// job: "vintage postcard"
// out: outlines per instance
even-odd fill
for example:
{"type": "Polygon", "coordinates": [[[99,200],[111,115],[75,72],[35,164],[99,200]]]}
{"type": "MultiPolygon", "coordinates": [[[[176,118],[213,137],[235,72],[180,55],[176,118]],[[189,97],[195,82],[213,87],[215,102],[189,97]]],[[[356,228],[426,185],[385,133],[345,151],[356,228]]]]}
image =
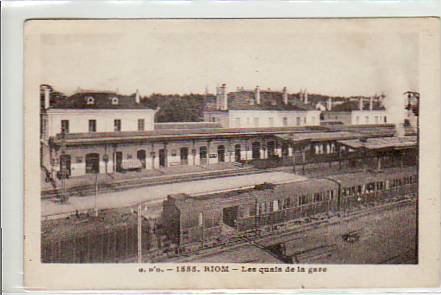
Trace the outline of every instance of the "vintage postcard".
{"type": "Polygon", "coordinates": [[[150,290],[343,288],[412,287],[434,287],[439,285],[440,219],[439,159],[440,38],[439,18],[243,19],[29,20],[25,23],[25,286],[30,289],[143,289],[150,290]]]}

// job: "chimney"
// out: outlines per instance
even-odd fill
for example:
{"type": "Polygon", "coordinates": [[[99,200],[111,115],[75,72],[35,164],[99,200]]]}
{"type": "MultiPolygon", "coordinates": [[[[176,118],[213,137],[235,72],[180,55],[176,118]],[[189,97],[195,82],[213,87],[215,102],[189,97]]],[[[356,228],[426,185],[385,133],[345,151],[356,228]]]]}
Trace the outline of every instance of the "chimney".
{"type": "Polygon", "coordinates": [[[135,98],[136,103],[139,104],[140,102],[140,96],[139,91],[140,90],[136,89],[135,98]]]}
{"type": "Polygon", "coordinates": [[[260,104],[261,103],[260,90],[259,86],[256,86],[255,91],[255,98],[256,104],[260,104]]]}
{"type": "Polygon", "coordinates": [[[220,102],[219,104],[220,98],[220,88],[218,85],[216,88],[216,109],[219,110],[220,108],[220,102]]]}
{"type": "Polygon", "coordinates": [[[287,89],[285,86],[283,89],[283,95],[282,93],[283,97],[283,101],[286,106],[288,103],[288,94],[287,89]]]}
{"type": "Polygon", "coordinates": [[[307,104],[308,104],[308,93],[306,88],[304,91],[304,103],[307,104]]]}
{"type": "Polygon", "coordinates": [[[373,104],[374,98],[371,96],[369,99],[369,110],[372,111],[373,109],[373,104]]]}
{"type": "Polygon", "coordinates": [[[222,110],[228,110],[228,98],[226,89],[226,85],[224,82],[221,87],[221,96],[220,105],[222,110]]]}
{"type": "Polygon", "coordinates": [[[359,110],[363,110],[363,99],[361,96],[359,99],[359,110]]]}
{"type": "Polygon", "coordinates": [[[44,88],[44,107],[45,109],[49,109],[50,105],[50,88],[46,86],[44,88]]]}
{"type": "Polygon", "coordinates": [[[329,97],[327,103],[327,110],[330,111],[332,110],[332,99],[333,98],[329,97]]]}

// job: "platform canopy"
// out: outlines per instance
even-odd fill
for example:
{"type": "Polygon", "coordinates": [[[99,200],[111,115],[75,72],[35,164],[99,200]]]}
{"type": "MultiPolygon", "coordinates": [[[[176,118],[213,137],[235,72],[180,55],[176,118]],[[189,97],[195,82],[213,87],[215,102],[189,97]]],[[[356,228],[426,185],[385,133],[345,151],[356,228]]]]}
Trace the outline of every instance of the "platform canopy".
{"type": "Polygon", "coordinates": [[[283,134],[279,134],[274,136],[278,138],[286,141],[290,141],[297,144],[300,143],[331,141],[335,141],[347,139],[353,139],[358,138],[363,135],[356,132],[340,131],[335,132],[311,132],[305,133],[283,134]]]}
{"type": "Polygon", "coordinates": [[[411,149],[416,148],[417,144],[417,136],[405,136],[403,137],[385,137],[377,138],[359,139],[341,140],[337,142],[344,146],[357,150],[363,149],[373,151],[396,150],[411,149]]]}

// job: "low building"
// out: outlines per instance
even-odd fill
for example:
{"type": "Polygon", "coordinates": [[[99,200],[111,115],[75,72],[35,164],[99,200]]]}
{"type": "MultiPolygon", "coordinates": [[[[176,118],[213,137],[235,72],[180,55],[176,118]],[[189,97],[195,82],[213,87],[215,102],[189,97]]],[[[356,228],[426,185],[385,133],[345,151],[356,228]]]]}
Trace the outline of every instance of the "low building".
{"type": "Polygon", "coordinates": [[[388,123],[386,110],[378,98],[371,97],[368,101],[362,98],[355,100],[350,100],[344,103],[333,106],[331,99],[330,98],[327,104],[327,110],[323,114],[323,122],[341,122],[346,125],[363,125],[384,124],[388,123]]]}
{"type": "Polygon", "coordinates": [[[208,107],[204,112],[204,120],[210,122],[220,122],[223,128],[248,128],[271,127],[315,126],[320,125],[320,112],[310,105],[296,98],[288,93],[286,87],[281,91],[261,90],[259,86],[252,90],[239,89],[234,92],[227,92],[225,84],[217,88],[216,103],[215,107],[208,107]]]}

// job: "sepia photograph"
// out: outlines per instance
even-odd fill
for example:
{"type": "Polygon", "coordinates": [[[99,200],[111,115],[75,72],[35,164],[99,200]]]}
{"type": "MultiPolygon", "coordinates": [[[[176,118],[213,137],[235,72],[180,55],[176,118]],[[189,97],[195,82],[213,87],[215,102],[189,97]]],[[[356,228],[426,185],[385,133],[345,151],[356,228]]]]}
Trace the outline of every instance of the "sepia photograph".
{"type": "MultiPolygon", "coordinates": [[[[32,100],[32,123],[39,145],[31,160],[38,160],[39,174],[28,175],[40,189],[26,205],[33,215],[32,232],[38,234],[38,256],[40,265],[146,265],[135,269],[138,273],[149,272],[148,265],[165,265],[159,271],[174,273],[223,272],[234,273],[255,272],[254,264],[262,265],[256,272],[326,272],[330,265],[417,266],[421,263],[419,208],[425,196],[419,194],[421,153],[420,101],[426,99],[422,80],[427,60],[421,60],[422,40],[433,43],[439,38],[421,37],[429,29],[437,28],[439,22],[428,19],[219,19],[105,20],[29,20],[25,27],[25,44],[32,83],[27,89],[27,101],[32,100]]],[[[439,94],[431,89],[425,93],[439,94]]]]}

